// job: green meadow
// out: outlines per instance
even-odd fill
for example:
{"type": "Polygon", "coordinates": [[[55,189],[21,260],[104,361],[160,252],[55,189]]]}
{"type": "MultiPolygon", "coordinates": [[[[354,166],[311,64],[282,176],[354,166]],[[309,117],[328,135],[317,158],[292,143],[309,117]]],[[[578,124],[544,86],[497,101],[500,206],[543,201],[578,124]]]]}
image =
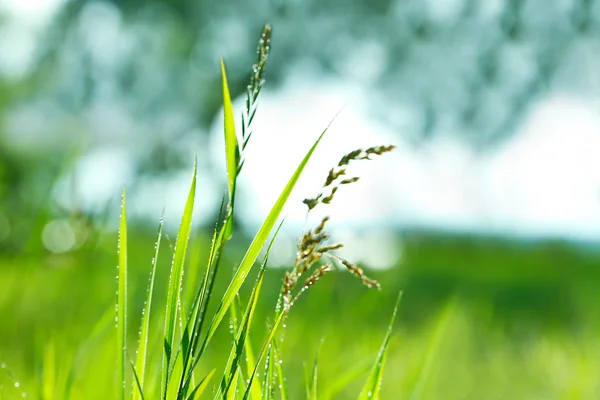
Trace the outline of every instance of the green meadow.
{"type": "MultiPolygon", "coordinates": [[[[350,274],[340,271],[325,277],[296,304],[287,322],[280,350],[290,398],[305,398],[305,380],[318,349],[318,398],[355,398],[362,387],[382,341],[398,290],[404,290],[391,341],[382,384],[381,398],[464,399],[594,399],[599,392],[597,376],[600,369],[598,271],[600,253],[563,243],[517,243],[504,240],[406,233],[398,238],[404,249],[404,256],[396,268],[371,274],[382,283],[382,291],[373,291],[358,285],[350,274]]],[[[117,398],[117,363],[115,315],[116,235],[99,237],[97,245],[63,256],[39,254],[28,257],[2,258],[0,312],[3,317],[0,329],[2,361],[8,370],[0,375],[3,399],[12,399],[24,392],[31,398],[117,398]]],[[[129,299],[128,344],[135,350],[155,238],[146,229],[132,230],[129,236],[129,299]]],[[[249,340],[256,350],[263,343],[283,278],[283,269],[267,269],[249,340]]],[[[198,377],[216,368],[220,375],[232,341],[228,319],[219,329],[204,359],[198,366],[198,377]]],[[[156,299],[153,305],[158,312],[151,320],[149,380],[158,385],[165,299],[156,299]]],[[[189,257],[193,262],[184,276],[197,279],[204,269],[210,240],[208,232],[193,232],[189,257]]],[[[170,257],[163,256],[157,266],[156,291],[159,298],[166,292],[170,257]]],[[[215,286],[215,293],[222,294],[235,265],[228,259],[215,286]]],[[[252,274],[240,297],[247,299],[256,274],[252,274]]],[[[231,257],[239,260],[245,249],[235,248],[231,257]]],[[[184,294],[194,288],[184,282],[184,294]]],[[[218,383],[211,382],[206,398],[218,383]]]]}
{"type": "MultiPolygon", "coordinates": [[[[157,217],[156,226],[128,219],[127,187],[123,190],[118,231],[105,230],[93,222],[83,224],[88,239],[78,249],[56,255],[33,244],[22,251],[0,253],[0,399],[69,399],[419,399],[600,399],[600,294],[600,251],[594,245],[554,240],[534,241],[410,230],[396,233],[401,256],[394,268],[376,271],[335,255],[341,245],[327,235],[327,218],[306,230],[299,241],[294,265],[273,265],[267,256],[283,220],[282,209],[327,129],[314,133],[315,140],[254,236],[244,236],[235,224],[236,186],[244,164],[244,150],[253,133],[252,126],[270,50],[270,28],[266,26],[258,45],[256,63],[251,69],[244,110],[232,109],[225,63],[221,64],[225,146],[227,191],[213,229],[195,225],[191,215],[202,190],[197,186],[195,161],[189,159],[190,187],[178,230],[164,229],[157,217]],[[242,114],[241,133],[233,120],[242,114]]],[[[343,205],[343,185],[355,184],[358,179],[346,174],[346,165],[374,162],[394,148],[385,142],[375,147],[350,152],[324,172],[323,192],[305,200],[308,214],[316,207],[343,205]]],[[[40,238],[39,227],[33,225],[30,238],[40,238]]],[[[90,222],[74,215],[72,222],[90,222]]]]}

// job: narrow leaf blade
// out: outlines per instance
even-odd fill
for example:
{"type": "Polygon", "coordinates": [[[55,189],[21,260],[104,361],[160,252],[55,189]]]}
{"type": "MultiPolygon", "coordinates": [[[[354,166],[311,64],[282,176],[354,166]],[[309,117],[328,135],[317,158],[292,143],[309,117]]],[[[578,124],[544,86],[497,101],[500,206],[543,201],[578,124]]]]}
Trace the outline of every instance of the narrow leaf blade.
{"type": "Polygon", "coordinates": [[[134,395],[136,394],[141,397],[140,398],[141,400],[145,400],[143,392],[142,384],[138,375],[136,371],[135,366],[131,358],[129,357],[128,356],[129,363],[130,363],[136,385],[137,391],[134,390],[134,395]]]}
{"type": "Polygon", "coordinates": [[[221,322],[252,267],[266,241],[293,189],[308,162],[327,130],[325,129],[318,138],[305,156],[288,182],[257,233],[249,247],[241,263],[227,289],[210,325],[203,348],[210,340],[216,331],[221,322]]]}
{"type": "Polygon", "coordinates": [[[454,310],[456,301],[456,297],[453,297],[448,303],[440,315],[432,338],[429,343],[424,361],[419,370],[409,399],[413,400],[417,400],[422,398],[431,371],[440,347],[441,342],[447,328],[448,322],[454,310]]]}
{"type": "MultiPolygon", "coordinates": [[[[224,396],[233,390],[231,387],[235,382],[239,374],[241,358],[247,343],[249,331],[251,326],[255,309],[258,301],[267,264],[270,252],[283,224],[283,220],[279,225],[269,244],[266,252],[257,278],[251,293],[249,301],[243,316],[242,321],[237,330],[235,337],[235,345],[232,347],[223,377],[221,387],[224,396]]],[[[217,399],[220,395],[220,389],[214,399],[217,399]]],[[[232,305],[232,310],[236,308],[235,301],[232,305]]]]}
{"type": "MultiPolygon", "coordinates": [[[[284,373],[283,368],[281,354],[277,345],[277,341],[273,341],[273,349],[276,361],[277,370],[277,374],[279,382],[280,394],[280,400],[288,400],[288,393],[287,384],[284,373]]],[[[252,392],[252,396],[254,396],[254,392],[252,392]]],[[[258,396],[257,398],[258,400],[260,396],[258,396]]],[[[259,394],[260,395],[260,391],[259,394]]]]}
{"type": "Polygon", "coordinates": [[[126,204],[126,196],[125,189],[123,189],[122,196],[118,246],[118,287],[117,310],[118,360],[119,398],[124,400],[126,395],[126,366],[127,362],[126,347],[127,303],[127,227],[126,204]]]}
{"type": "Polygon", "coordinates": [[[227,81],[225,66],[223,60],[221,59],[220,63],[222,79],[223,102],[224,108],[224,127],[227,171],[230,200],[233,198],[234,191],[239,159],[239,149],[238,142],[235,130],[235,123],[232,104],[227,81]]]}
{"type": "Polygon", "coordinates": [[[203,393],[215,372],[214,368],[206,377],[202,379],[202,380],[192,391],[187,399],[187,400],[196,399],[200,399],[203,393]]]}
{"type": "Polygon", "coordinates": [[[318,359],[320,351],[322,347],[323,342],[322,340],[317,351],[313,365],[312,374],[310,384],[310,400],[317,400],[317,391],[318,369],[318,359]]]}
{"type": "Polygon", "coordinates": [[[278,314],[271,328],[260,352],[253,372],[249,379],[247,387],[242,400],[247,400],[249,397],[253,381],[255,377],[262,359],[264,358],[268,350],[276,332],[284,317],[284,313],[283,311],[278,314]]]}
{"type": "Polygon", "coordinates": [[[177,314],[179,306],[186,253],[191,229],[196,187],[196,178],[197,166],[195,162],[192,180],[176,241],[172,262],[168,288],[164,336],[165,353],[163,358],[162,393],[166,395],[169,378],[169,371],[173,369],[171,355],[174,351],[176,324],[177,326],[177,314]]]}
{"type": "MultiPolygon", "coordinates": [[[[142,320],[140,330],[136,363],[134,371],[136,372],[138,380],[138,385],[143,389],[145,375],[148,346],[149,329],[151,310],[152,297],[153,293],[156,268],[160,248],[163,226],[163,218],[161,215],[155,246],[155,250],[151,265],[151,269],[145,305],[142,314],[142,320]]],[[[134,391],[133,398],[135,400],[140,400],[142,394],[134,391]]]]}
{"type": "Polygon", "coordinates": [[[402,292],[400,292],[397,299],[389,325],[384,340],[376,358],[376,360],[371,370],[368,378],[360,393],[358,400],[378,399],[382,380],[384,367],[394,323],[401,298],[402,298],[402,292]]]}

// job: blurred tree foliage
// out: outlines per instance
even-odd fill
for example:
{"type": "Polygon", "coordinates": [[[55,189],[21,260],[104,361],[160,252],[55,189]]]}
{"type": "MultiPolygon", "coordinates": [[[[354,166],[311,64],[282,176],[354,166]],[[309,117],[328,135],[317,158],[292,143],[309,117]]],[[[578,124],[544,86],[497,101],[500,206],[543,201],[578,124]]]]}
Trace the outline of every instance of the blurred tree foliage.
{"type": "Polygon", "coordinates": [[[218,58],[225,57],[233,96],[242,94],[254,56],[255,41],[265,21],[274,26],[273,50],[267,78],[271,89],[284,80],[291,68],[303,62],[313,63],[324,75],[344,77],[370,90],[369,111],[399,132],[403,139],[417,145],[437,135],[460,135],[475,148],[482,150],[514,133],[532,104],[551,91],[560,90],[585,95],[596,93],[589,74],[597,64],[600,5],[592,0],[419,1],[409,0],[257,0],[245,2],[201,0],[68,0],[38,40],[30,67],[17,81],[0,76],[0,116],[2,135],[10,139],[0,140],[1,204],[8,216],[15,213],[16,196],[36,176],[73,149],[64,144],[85,142],[87,146],[130,145],[139,175],[167,173],[178,170],[192,147],[201,152],[207,147],[206,133],[221,105],[218,58]],[[9,115],[16,114],[27,120],[41,119],[37,126],[47,137],[54,136],[59,143],[33,152],[15,152],[9,143],[19,125],[6,122],[9,115]]]}

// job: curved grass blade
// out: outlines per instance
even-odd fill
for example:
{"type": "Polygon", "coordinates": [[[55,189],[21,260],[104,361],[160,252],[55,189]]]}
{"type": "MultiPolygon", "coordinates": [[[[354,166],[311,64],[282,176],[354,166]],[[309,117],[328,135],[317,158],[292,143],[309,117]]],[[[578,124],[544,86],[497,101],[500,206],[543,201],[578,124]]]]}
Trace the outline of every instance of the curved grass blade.
{"type": "Polygon", "coordinates": [[[309,399],[312,400],[317,400],[317,390],[318,368],[318,360],[319,354],[323,344],[322,340],[317,351],[313,365],[312,374],[310,384],[309,399]]]}
{"type": "MultiPolygon", "coordinates": [[[[252,373],[252,372],[255,367],[255,358],[253,349],[250,338],[246,337],[245,347],[246,361],[246,372],[249,377],[252,373]]],[[[261,386],[259,381],[254,381],[251,387],[251,391],[250,400],[261,400],[261,395],[262,391],[261,386]]]]}
{"type": "Polygon", "coordinates": [[[222,389],[223,396],[227,396],[231,388],[231,385],[235,382],[238,377],[239,373],[240,360],[243,352],[247,336],[252,320],[254,312],[260,292],[264,275],[265,268],[263,264],[249,300],[242,322],[236,335],[235,341],[236,345],[231,350],[229,358],[227,362],[225,371],[221,385],[220,391],[217,392],[215,399],[218,399],[219,393],[222,389]]]}
{"type": "Polygon", "coordinates": [[[111,324],[114,324],[115,319],[114,315],[115,311],[112,305],[107,308],[103,314],[98,320],[84,342],[77,349],[67,375],[64,391],[64,395],[57,398],[72,399],[73,388],[78,376],[84,369],[86,363],[94,358],[90,356],[90,352],[99,347],[101,342],[110,331],[111,324]]]}
{"type": "Polygon", "coordinates": [[[255,377],[262,359],[264,358],[267,352],[271,347],[270,345],[278,328],[282,321],[285,314],[282,310],[278,315],[273,325],[270,330],[266,340],[262,347],[257,360],[256,365],[248,381],[247,387],[242,400],[247,400],[249,397],[253,381],[255,377]]]}
{"type": "Polygon", "coordinates": [[[274,397],[274,392],[273,383],[274,379],[273,366],[273,349],[272,342],[268,349],[266,359],[265,366],[265,370],[263,376],[263,381],[262,385],[263,389],[263,400],[272,400],[274,397]]]}
{"type": "Polygon", "coordinates": [[[189,374],[199,360],[204,350],[212,338],[248,274],[266,241],[293,189],[309,160],[331,124],[323,131],[305,156],[288,182],[257,233],[249,247],[225,293],[214,315],[203,343],[200,349],[199,354],[193,364],[180,392],[184,392],[188,386],[189,382],[189,374]]]}
{"type": "Polygon", "coordinates": [[[200,383],[193,389],[189,397],[189,399],[200,399],[200,397],[208,385],[209,382],[213,375],[214,375],[215,369],[213,369],[206,377],[202,379],[200,383]]]}
{"type": "Polygon", "coordinates": [[[309,374],[306,362],[303,363],[304,375],[304,385],[305,395],[307,400],[310,399],[311,395],[310,390],[311,392],[311,387],[309,374]]]}
{"type": "MultiPolygon", "coordinates": [[[[149,327],[151,311],[151,306],[154,286],[156,267],[158,259],[163,228],[164,216],[164,212],[160,220],[155,247],[155,252],[151,264],[151,269],[147,291],[147,295],[144,307],[142,313],[142,318],[140,330],[136,361],[136,365],[134,371],[138,380],[138,385],[143,389],[145,375],[148,346],[149,327]]],[[[142,390],[140,388],[140,393],[134,391],[133,396],[133,400],[138,400],[143,397],[141,394],[142,390]]]]}
{"type": "Polygon", "coordinates": [[[56,349],[54,341],[49,341],[44,347],[42,363],[42,375],[40,384],[41,388],[42,398],[46,400],[51,400],[55,397],[54,395],[57,388],[56,349]]]}
{"type": "Polygon", "coordinates": [[[127,237],[126,194],[124,188],[122,194],[121,211],[119,232],[118,245],[118,283],[117,306],[117,329],[118,365],[119,393],[118,398],[124,400],[126,395],[126,375],[125,375],[127,359],[126,352],[126,336],[127,314],[127,237]]]}
{"type": "Polygon", "coordinates": [[[316,148],[322,139],[327,130],[326,128],[318,138],[305,156],[288,182],[251,243],[220,303],[209,328],[203,347],[205,347],[215,333],[217,328],[246,278],[248,274],[266,241],[295,185],[316,148]]]}
{"type": "Polygon", "coordinates": [[[440,347],[440,345],[456,303],[456,297],[453,297],[448,303],[442,312],[438,320],[432,339],[429,344],[424,361],[419,370],[409,399],[414,400],[421,399],[432,368],[440,347]]]}
{"type": "Polygon", "coordinates": [[[399,304],[402,297],[402,292],[400,292],[396,301],[390,323],[383,342],[377,356],[376,361],[372,368],[368,378],[360,393],[358,400],[378,399],[381,386],[382,378],[390,340],[399,304]]]}
{"type": "Polygon", "coordinates": [[[232,104],[228,86],[225,66],[222,58],[220,64],[222,80],[223,101],[224,109],[224,125],[225,143],[229,196],[230,201],[233,199],[240,155],[237,137],[235,130],[235,123],[232,104]]]}
{"type": "Polygon", "coordinates": [[[338,377],[336,379],[332,384],[328,385],[325,396],[324,394],[325,399],[331,399],[344,388],[348,386],[352,382],[362,376],[368,373],[372,366],[372,361],[373,360],[369,359],[364,361],[357,366],[338,377]]]}
{"type": "Polygon", "coordinates": [[[141,400],[145,400],[143,392],[142,384],[136,371],[135,366],[131,358],[129,356],[128,358],[133,374],[135,383],[138,390],[138,392],[134,391],[134,395],[137,394],[141,400]]]}
{"type": "Polygon", "coordinates": [[[187,199],[181,222],[175,245],[168,287],[164,335],[164,346],[163,367],[161,383],[161,392],[166,396],[170,376],[169,372],[173,367],[174,360],[171,359],[175,340],[175,333],[177,322],[177,313],[179,306],[185,259],[191,228],[196,188],[196,183],[197,163],[195,162],[194,166],[191,187],[187,199]]]}
{"type": "MultiPolygon", "coordinates": [[[[277,343],[277,341],[273,341],[273,350],[275,358],[277,369],[277,374],[279,382],[280,394],[280,400],[288,400],[288,396],[287,383],[284,374],[282,363],[281,353],[280,352],[277,343]]],[[[256,395],[252,392],[252,399],[256,395]]],[[[260,391],[259,396],[255,398],[260,399],[260,391]]]]}
{"type": "Polygon", "coordinates": [[[248,339],[248,333],[250,328],[260,292],[264,275],[268,261],[269,255],[273,245],[279,233],[284,221],[282,221],[279,225],[269,244],[262,263],[257,279],[255,283],[241,323],[237,331],[235,339],[236,344],[231,350],[222,381],[220,389],[214,399],[219,398],[222,390],[223,396],[227,396],[231,386],[235,381],[238,375],[241,357],[248,339]]]}
{"type": "MultiPolygon", "coordinates": [[[[220,256],[220,249],[222,245],[222,238],[223,228],[219,229],[219,222],[215,227],[211,243],[207,264],[201,285],[199,286],[190,310],[191,313],[188,319],[188,325],[184,328],[189,333],[190,341],[189,346],[183,348],[183,361],[184,369],[181,377],[179,390],[183,393],[183,386],[187,375],[193,380],[194,355],[196,351],[205,318],[208,305],[210,299],[216,273],[218,268],[220,256]]],[[[223,197],[220,208],[218,221],[222,220],[224,208],[225,197],[223,197]]],[[[192,382],[190,386],[195,386],[192,382]]]]}

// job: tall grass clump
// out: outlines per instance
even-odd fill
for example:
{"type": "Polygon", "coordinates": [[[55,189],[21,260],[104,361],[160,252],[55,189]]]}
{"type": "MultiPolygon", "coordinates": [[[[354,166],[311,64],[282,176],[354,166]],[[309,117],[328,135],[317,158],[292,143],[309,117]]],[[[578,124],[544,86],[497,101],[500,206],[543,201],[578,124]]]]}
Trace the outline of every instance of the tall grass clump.
{"type": "MultiPolygon", "coordinates": [[[[216,293],[215,282],[227,244],[233,234],[237,182],[245,162],[245,149],[253,134],[253,125],[271,46],[271,28],[267,25],[263,30],[257,49],[257,59],[251,70],[242,117],[241,132],[237,132],[224,61],[220,62],[223,102],[227,192],[224,197],[209,249],[208,260],[199,284],[193,290],[191,301],[183,301],[182,293],[187,252],[191,230],[196,188],[196,164],[193,170],[191,184],[173,251],[168,281],[160,348],[150,347],[149,336],[154,330],[150,316],[161,312],[153,305],[157,260],[159,256],[162,233],[162,219],[159,226],[145,302],[143,308],[135,352],[127,346],[127,319],[133,318],[127,304],[127,218],[125,189],[122,198],[118,248],[117,333],[117,349],[118,399],[144,399],[185,400],[202,398],[229,399],[289,399],[279,348],[284,336],[276,336],[300,295],[336,268],[346,270],[367,287],[379,289],[381,284],[366,275],[362,268],[336,254],[343,244],[330,241],[331,237],[326,228],[329,217],[324,217],[317,226],[305,232],[300,239],[295,264],[283,276],[281,290],[260,349],[252,348],[249,338],[254,321],[256,306],[260,296],[271,247],[283,222],[275,229],[282,210],[308,162],[327,131],[321,132],[290,178],[251,242],[223,293],[216,293]],[[206,351],[228,313],[231,318],[232,339],[230,348],[219,349],[227,358],[225,366],[211,365],[205,375],[200,375],[197,366],[207,366],[206,351]],[[267,250],[259,265],[249,298],[242,302],[239,291],[250,275],[265,245],[267,250]],[[159,352],[162,361],[157,376],[150,374],[150,352],[159,352]],[[216,297],[218,303],[209,307],[216,297]]],[[[315,207],[329,205],[342,187],[359,182],[359,176],[347,176],[347,166],[352,163],[368,160],[393,150],[394,146],[376,146],[364,150],[358,149],[343,156],[327,175],[320,193],[304,200],[309,214],[315,207]]],[[[393,323],[393,317],[385,339],[359,398],[377,398],[393,323]]],[[[306,395],[316,399],[318,362],[316,357],[306,395]]]]}

